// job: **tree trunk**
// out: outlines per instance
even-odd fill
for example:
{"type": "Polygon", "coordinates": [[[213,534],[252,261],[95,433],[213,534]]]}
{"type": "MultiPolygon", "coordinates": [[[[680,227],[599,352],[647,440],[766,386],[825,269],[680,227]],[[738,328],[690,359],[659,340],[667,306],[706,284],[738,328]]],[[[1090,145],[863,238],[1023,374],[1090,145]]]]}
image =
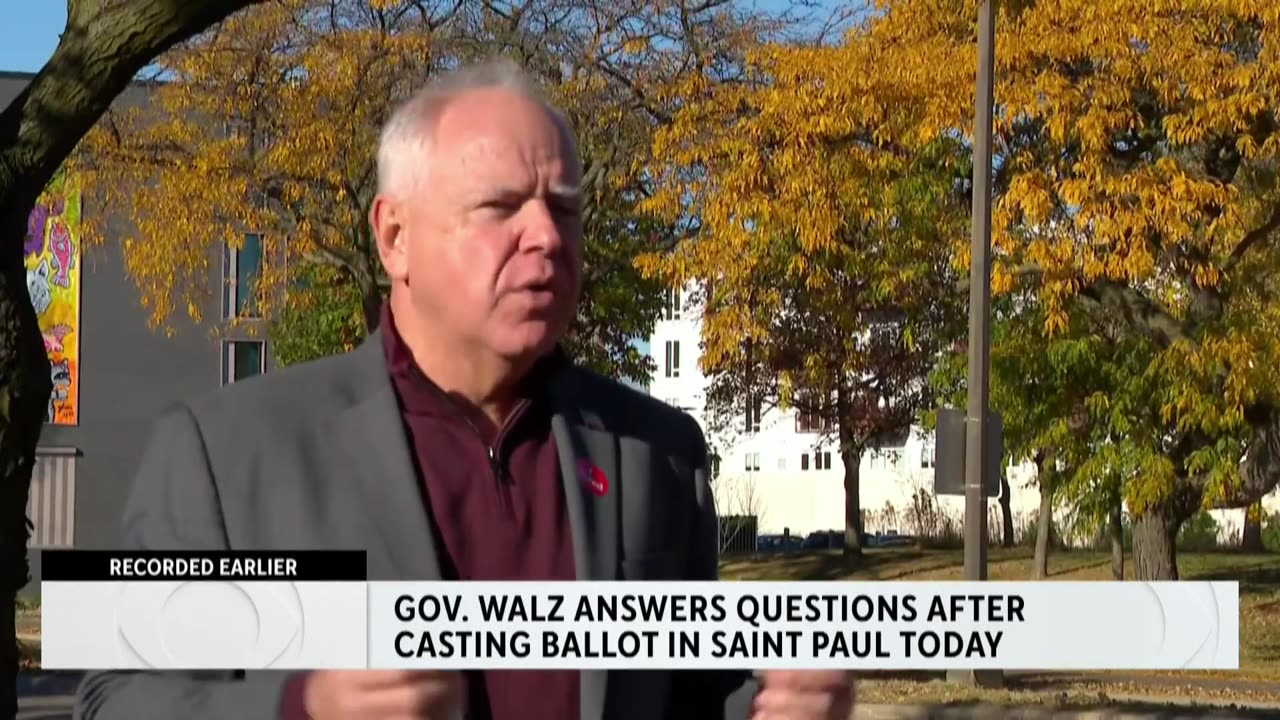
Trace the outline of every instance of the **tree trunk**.
{"type": "MultiPolygon", "coordinates": [[[[30,581],[27,554],[29,527],[26,509],[35,454],[51,390],[50,367],[34,310],[27,293],[20,244],[15,243],[0,254],[0,514],[0,584],[0,613],[7,613],[0,623],[6,630],[1,638],[0,671],[0,717],[11,718],[17,713],[16,683],[17,661],[16,594],[30,581]]],[[[0,227],[8,237],[21,237],[25,231],[26,214],[11,214],[0,227]]]]}
{"type": "Polygon", "coordinates": [[[362,304],[366,325],[367,332],[372,333],[377,330],[380,324],[383,296],[375,281],[359,283],[362,297],[362,304]]]}
{"type": "Polygon", "coordinates": [[[1112,506],[1109,516],[1109,532],[1111,544],[1112,571],[1114,580],[1124,580],[1124,556],[1122,502],[1117,500],[1112,506]]]}
{"type": "Polygon", "coordinates": [[[1242,537],[1241,547],[1242,551],[1252,553],[1261,553],[1265,551],[1262,534],[1262,523],[1263,509],[1260,501],[1246,508],[1242,537]]]}
{"type": "Polygon", "coordinates": [[[1000,480],[1000,494],[999,503],[1001,508],[1003,529],[1002,547],[1011,548],[1015,546],[1015,533],[1014,522],[1011,507],[1011,493],[1006,470],[1002,470],[1000,480]]]}
{"type": "Polygon", "coordinates": [[[863,542],[863,521],[860,502],[860,471],[861,451],[854,449],[842,450],[841,454],[844,465],[845,511],[845,534],[843,554],[847,557],[861,555],[863,542]]]}
{"type": "Polygon", "coordinates": [[[67,3],[67,23],[52,57],[31,81],[0,114],[0,238],[8,238],[0,248],[0,584],[0,613],[10,613],[0,624],[5,630],[0,640],[0,719],[16,716],[16,592],[29,581],[26,552],[29,530],[25,510],[36,449],[52,387],[49,362],[26,285],[22,245],[29,210],[80,140],[145,65],[163,52],[257,0],[83,0],[67,3]]]}
{"type": "Polygon", "coordinates": [[[1176,537],[1183,520],[1176,517],[1169,502],[1149,507],[1140,515],[1133,518],[1133,546],[1135,579],[1142,581],[1175,581],[1179,579],[1176,557],[1176,537]]]}
{"type": "Polygon", "coordinates": [[[12,625],[7,620],[1,624],[13,632],[13,638],[8,637],[9,631],[5,631],[0,648],[0,665],[3,669],[5,682],[0,683],[0,718],[14,718],[17,714],[17,694],[16,681],[18,670],[18,661],[16,627],[16,593],[0,592],[0,613],[7,613],[3,616],[14,618],[12,625]]]}
{"type": "Polygon", "coordinates": [[[856,419],[853,410],[850,389],[845,379],[841,378],[836,382],[836,406],[841,458],[844,466],[845,510],[845,526],[843,552],[844,558],[854,558],[862,555],[864,526],[860,498],[860,465],[866,442],[865,436],[855,434],[856,419]]]}
{"type": "Polygon", "coordinates": [[[1042,579],[1048,577],[1048,558],[1051,542],[1052,525],[1053,495],[1052,489],[1042,472],[1040,482],[1040,503],[1037,520],[1037,535],[1034,553],[1032,575],[1033,579],[1042,579]]]}

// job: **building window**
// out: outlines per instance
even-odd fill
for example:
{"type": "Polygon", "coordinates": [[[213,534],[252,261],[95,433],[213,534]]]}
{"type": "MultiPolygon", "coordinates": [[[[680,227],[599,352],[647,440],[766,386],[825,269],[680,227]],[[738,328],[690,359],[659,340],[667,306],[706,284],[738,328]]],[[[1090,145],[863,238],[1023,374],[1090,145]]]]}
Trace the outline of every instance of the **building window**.
{"type": "Polygon", "coordinates": [[[33,548],[65,548],[74,546],[75,528],[75,502],[77,451],[71,448],[38,448],[36,454],[26,512],[34,527],[29,545],[33,548]]]}
{"type": "Polygon", "coordinates": [[[830,451],[818,451],[814,450],[814,461],[815,469],[820,470],[831,470],[831,455],[830,451]]]}
{"type": "Polygon", "coordinates": [[[878,467],[885,469],[896,469],[901,459],[899,452],[893,449],[878,448],[872,451],[872,461],[871,465],[873,468],[878,467]]]}
{"type": "Polygon", "coordinates": [[[805,471],[809,470],[810,463],[810,459],[808,453],[804,453],[801,457],[801,470],[805,471]]]}
{"type": "Polygon", "coordinates": [[[816,413],[799,413],[796,417],[796,432],[801,433],[821,433],[830,432],[834,427],[832,420],[824,414],[816,413]]]}
{"type": "Polygon", "coordinates": [[[758,398],[753,400],[749,398],[747,402],[745,422],[745,433],[752,433],[759,432],[761,427],[762,403],[758,398]]]}
{"type": "Polygon", "coordinates": [[[795,414],[796,433],[823,433],[830,432],[835,427],[832,419],[834,407],[829,397],[824,397],[821,393],[805,390],[800,392],[796,400],[796,407],[801,410],[795,414]]]}
{"type": "Polygon", "coordinates": [[[760,471],[760,454],[756,452],[745,454],[745,469],[747,472],[760,471]]]}
{"type": "Polygon", "coordinates": [[[679,341],[667,341],[665,344],[666,358],[666,377],[679,377],[680,363],[680,345],[679,341]]]}
{"type": "Polygon", "coordinates": [[[257,305],[256,301],[257,281],[261,275],[262,263],[262,236],[256,233],[247,233],[244,237],[243,247],[237,248],[229,244],[224,245],[223,267],[224,283],[222,306],[223,318],[229,320],[238,317],[257,317],[257,305]]]}
{"type": "Polygon", "coordinates": [[[780,456],[778,459],[778,470],[782,471],[787,469],[786,466],[787,465],[785,456],[780,456]]]}
{"type": "Polygon", "coordinates": [[[261,374],[265,372],[265,345],[264,341],[240,340],[223,342],[223,384],[228,385],[261,374]]]}
{"type": "Polygon", "coordinates": [[[934,467],[936,460],[936,448],[931,444],[922,448],[921,457],[921,468],[926,469],[930,469],[934,467]]]}
{"type": "Polygon", "coordinates": [[[681,291],[677,288],[671,288],[666,291],[664,305],[664,318],[667,320],[679,320],[681,317],[681,291]]]}

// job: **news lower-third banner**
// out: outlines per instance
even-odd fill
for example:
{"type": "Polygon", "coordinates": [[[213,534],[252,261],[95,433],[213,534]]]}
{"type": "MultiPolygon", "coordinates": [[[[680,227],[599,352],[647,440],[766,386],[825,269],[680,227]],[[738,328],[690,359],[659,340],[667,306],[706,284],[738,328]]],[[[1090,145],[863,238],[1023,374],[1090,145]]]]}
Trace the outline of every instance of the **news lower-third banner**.
{"type": "Polygon", "coordinates": [[[368,582],[364,552],[143,552],[45,551],[41,587],[42,667],[46,669],[745,669],[945,670],[950,669],[1058,670],[1239,669],[1239,587],[1237,582],[577,582],[368,582]]]}

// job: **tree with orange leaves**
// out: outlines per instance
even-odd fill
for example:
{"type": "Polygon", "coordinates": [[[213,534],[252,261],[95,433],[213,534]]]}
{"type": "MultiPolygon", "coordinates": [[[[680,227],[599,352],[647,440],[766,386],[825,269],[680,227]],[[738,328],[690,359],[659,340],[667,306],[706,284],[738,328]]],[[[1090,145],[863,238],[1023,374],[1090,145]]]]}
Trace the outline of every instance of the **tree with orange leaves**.
{"type": "MultiPolygon", "coordinates": [[[[1075,485],[1095,488],[1102,474],[1123,472],[1123,496],[1134,518],[1135,570],[1140,580],[1176,579],[1175,537],[1183,522],[1203,506],[1246,507],[1280,483],[1280,303],[1276,302],[1280,264],[1280,167],[1280,6],[1265,0],[1182,2],[1059,0],[999,4],[993,241],[995,293],[1028,292],[1027,306],[1042,314],[1043,338],[1082,332],[1114,337],[1124,360],[1106,367],[1119,394],[1093,394],[1084,405],[1091,428],[1107,439],[1112,461],[1081,464],[1075,485]]],[[[758,85],[709,95],[700,87],[688,87],[689,103],[658,148],[679,172],[654,207],[667,215],[690,211],[703,221],[700,235],[664,262],[666,272],[727,282],[769,252],[786,252],[783,272],[810,274],[815,292],[823,292],[822,250],[835,242],[844,219],[868,207],[887,170],[941,138],[971,136],[977,0],[886,0],[837,47],[801,51],[773,47],[755,64],[758,85]],[[798,248],[782,250],[774,238],[798,234],[798,248]]],[[[710,368],[728,356],[735,337],[763,331],[742,303],[704,331],[710,368]]],[[[957,232],[950,252],[960,267],[968,264],[966,237],[957,232]]]]}
{"type": "MultiPolygon", "coordinates": [[[[279,0],[256,9],[170,53],[157,63],[157,81],[145,106],[118,109],[90,135],[81,152],[83,178],[134,220],[126,264],[157,327],[183,311],[200,322],[200,300],[207,292],[208,263],[222,243],[238,246],[248,232],[262,238],[265,263],[257,282],[256,315],[278,319],[272,329],[287,363],[343,350],[375,326],[385,284],[365,218],[374,192],[376,134],[394,103],[440,68],[495,54],[511,54],[543,81],[551,98],[564,109],[580,143],[585,167],[586,274],[580,315],[566,344],[582,362],[612,375],[644,380],[650,364],[632,343],[649,332],[662,304],[659,285],[637,274],[631,259],[671,232],[633,209],[648,190],[641,169],[652,129],[665,120],[670,98],[663,90],[685,71],[681,61],[694,45],[711,53],[734,44],[752,23],[727,12],[727,0],[702,3],[695,13],[674,0],[636,6],[601,2],[478,2],[383,0],[279,0]]],[[[103,237],[102,228],[87,227],[86,238],[103,237]]]]}
{"type": "Polygon", "coordinates": [[[691,77],[679,90],[686,99],[672,123],[657,133],[654,152],[660,169],[658,189],[644,208],[671,222],[686,217],[696,230],[670,253],[653,253],[641,259],[644,271],[678,284],[693,282],[704,288],[702,369],[712,378],[708,411],[725,432],[738,436],[744,419],[771,407],[789,408],[817,422],[816,445],[835,440],[844,466],[846,555],[860,554],[863,533],[859,470],[865,454],[903,438],[934,401],[927,375],[959,330],[962,306],[950,250],[963,231],[965,150],[951,137],[903,138],[884,131],[921,124],[924,108],[889,67],[881,72],[871,47],[853,36],[845,47],[766,44],[747,54],[743,82],[721,83],[706,75],[691,77]]]}

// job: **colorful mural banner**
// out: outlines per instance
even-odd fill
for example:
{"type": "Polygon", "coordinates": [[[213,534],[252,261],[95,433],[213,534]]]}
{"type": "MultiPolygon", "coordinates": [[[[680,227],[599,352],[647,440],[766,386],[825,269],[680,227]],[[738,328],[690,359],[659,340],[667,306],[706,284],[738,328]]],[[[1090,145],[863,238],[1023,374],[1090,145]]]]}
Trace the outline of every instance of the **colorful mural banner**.
{"type": "Polygon", "coordinates": [[[29,215],[24,247],[27,289],[37,315],[52,368],[53,388],[45,422],[60,425],[77,425],[79,420],[79,393],[81,241],[81,195],[63,176],[58,176],[51,184],[29,215]]]}

